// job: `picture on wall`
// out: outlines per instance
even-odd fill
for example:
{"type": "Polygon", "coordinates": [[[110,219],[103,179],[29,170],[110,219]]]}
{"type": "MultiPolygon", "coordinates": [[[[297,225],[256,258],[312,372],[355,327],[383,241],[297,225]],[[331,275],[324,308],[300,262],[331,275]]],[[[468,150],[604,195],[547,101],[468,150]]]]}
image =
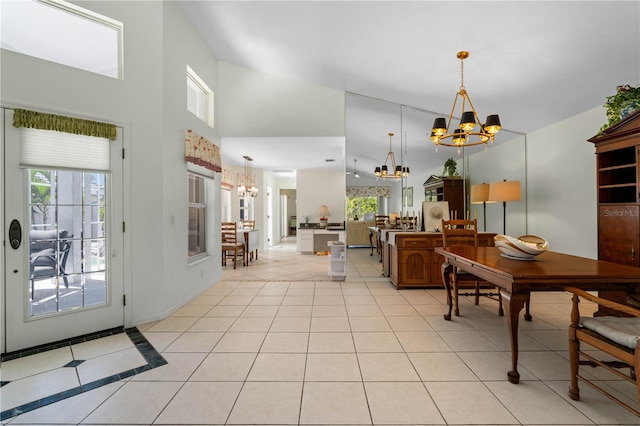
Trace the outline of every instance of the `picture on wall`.
{"type": "Polygon", "coordinates": [[[408,188],[403,188],[403,200],[406,200],[406,206],[411,207],[413,206],[413,187],[406,187],[408,188]]]}
{"type": "Polygon", "coordinates": [[[422,204],[424,230],[432,232],[441,232],[442,220],[450,220],[449,205],[448,201],[438,201],[434,202],[428,201],[424,201],[422,204]]]}

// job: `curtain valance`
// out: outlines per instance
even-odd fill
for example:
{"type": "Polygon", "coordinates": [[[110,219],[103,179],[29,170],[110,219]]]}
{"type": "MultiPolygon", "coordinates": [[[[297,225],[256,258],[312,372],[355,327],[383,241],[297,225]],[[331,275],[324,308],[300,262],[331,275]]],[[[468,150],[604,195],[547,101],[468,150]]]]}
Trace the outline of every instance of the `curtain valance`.
{"type": "Polygon", "coordinates": [[[349,197],[377,197],[382,196],[387,198],[391,197],[391,187],[387,186],[360,186],[356,187],[346,187],[346,195],[349,197]]]}
{"type": "Polygon", "coordinates": [[[111,124],[77,118],[21,109],[15,109],[13,126],[19,128],[31,128],[43,130],[50,130],[80,135],[104,138],[115,140],[117,133],[116,126],[111,124]]]}
{"type": "Polygon", "coordinates": [[[223,169],[222,172],[221,184],[222,188],[229,189],[233,189],[234,187],[233,176],[233,172],[232,171],[227,169],[223,169]]]}
{"type": "Polygon", "coordinates": [[[220,151],[219,147],[191,130],[185,130],[185,159],[187,161],[213,171],[218,172],[222,172],[221,163],[220,151]]]}

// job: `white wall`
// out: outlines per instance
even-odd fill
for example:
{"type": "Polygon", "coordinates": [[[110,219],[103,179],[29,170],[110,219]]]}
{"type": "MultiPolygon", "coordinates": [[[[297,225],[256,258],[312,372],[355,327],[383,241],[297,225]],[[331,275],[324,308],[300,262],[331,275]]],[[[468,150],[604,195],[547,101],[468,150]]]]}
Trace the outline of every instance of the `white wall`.
{"type": "Polygon", "coordinates": [[[344,171],[326,170],[299,170],[297,173],[297,209],[298,223],[304,223],[305,215],[309,215],[309,223],[318,223],[320,215],[319,212],[321,205],[327,205],[331,215],[328,219],[328,222],[340,223],[346,220],[345,209],[346,192],[345,175],[344,171]]]}
{"type": "MultiPolygon", "coordinates": [[[[163,2],[162,71],[162,128],[161,151],[163,155],[162,227],[163,231],[163,287],[164,309],[153,308],[149,312],[150,318],[167,315],[218,281],[221,275],[220,240],[219,230],[220,216],[220,173],[214,173],[212,199],[207,200],[214,217],[206,228],[209,258],[189,264],[187,257],[187,243],[186,232],[188,221],[186,181],[187,166],[184,157],[184,130],[190,129],[214,143],[221,145],[216,131],[187,110],[186,69],[188,64],[215,94],[218,90],[218,63],[197,33],[191,26],[182,9],[176,2],[163,2]]],[[[135,316],[141,320],[145,318],[137,305],[135,316]]],[[[145,216],[149,213],[138,209],[136,213],[145,216]]],[[[145,304],[145,311],[150,308],[145,304]]],[[[145,271],[137,271],[142,275],[145,271]]],[[[214,105],[214,112],[218,110],[214,105]]]]}
{"type": "Polygon", "coordinates": [[[569,119],[531,133],[527,137],[528,225],[529,233],[542,236],[548,240],[551,250],[597,259],[597,189],[595,147],[587,139],[597,134],[601,125],[606,122],[605,108],[597,107],[569,119]]]}
{"type": "Polygon", "coordinates": [[[301,81],[265,73],[226,63],[221,61],[219,65],[220,81],[220,103],[225,106],[219,110],[222,137],[254,136],[258,137],[325,136],[345,136],[345,92],[301,81]]]}
{"type": "Polygon", "coordinates": [[[80,1],[74,3],[124,23],[124,80],[118,80],[2,50],[1,101],[4,106],[25,108],[75,116],[114,123],[124,128],[124,140],[126,151],[125,169],[126,267],[124,280],[128,303],[125,314],[126,326],[161,318],[220,278],[220,260],[217,250],[213,257],[193,268],[187,265],[186,165],[184,161],[184,130],[190,128],[211,140],[216,141],[216,133],[186,111],[186,64],[190,64],[214,91],[217,87],[216,61],[185,19],[180,8],[173,2],[144,2],[80,1]]]}

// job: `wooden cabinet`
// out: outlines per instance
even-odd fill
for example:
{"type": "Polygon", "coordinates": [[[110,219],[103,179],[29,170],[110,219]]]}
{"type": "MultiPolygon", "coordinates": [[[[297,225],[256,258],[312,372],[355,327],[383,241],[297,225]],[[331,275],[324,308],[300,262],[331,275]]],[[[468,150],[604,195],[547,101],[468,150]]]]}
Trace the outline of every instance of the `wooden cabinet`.
{"type": "Polygon", "coordinates": [[[640,112],[637,112],[588,140],[596,146],[598,221],[598,259],[636,266],[640,266],[639,256],[640,244],[640,206],[639,161],[640,139],[640,112]]]}
{"type": "MultiPolygon", "coordinates": [[[[389,236],[386,246],[389,254],[390,281],[398,288],[413,287],[423,287],[442,288],[441,266],[444,259],[441,255],[435,254],[434,247],[442,247],[442,233],[426,232],[397,232],[389,236]]],[[[496,233],[478,233],[479,246],[493,246],[496,233]]]]}
{"type": "MultiPolygon", "coordinates": [[[[640,110],[615,125],[608,128],[604,132],[589,139],[596,147],[598,222],[598,259],[639,267],[640,263],[640,121],[640,110]]],[[[629,304],[631,300],[627,295],[614,292],[599,292],[602,297],[629,304]]],[[[607,313],[601,310],[601,314],[607,313]]]]}
{"type": "Polygon", "coordinates": [[[459,218],[463,218],[465,213],[464,196],[464,180],[460,177],[442,177],[433,175],[426,180],[423,185],[425,193],[425,201],[447,201],[449,204],[449,210],[457,212],[459,218]]]}

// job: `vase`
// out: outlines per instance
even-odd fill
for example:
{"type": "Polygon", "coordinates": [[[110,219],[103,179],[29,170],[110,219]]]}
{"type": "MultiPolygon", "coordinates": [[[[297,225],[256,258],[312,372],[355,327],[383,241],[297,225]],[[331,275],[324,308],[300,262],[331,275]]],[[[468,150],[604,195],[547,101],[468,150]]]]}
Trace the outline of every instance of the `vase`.
{"type": "Polygon", "coordinates": [[[620,112],[620,118],[621,120],[627,117],[639,109],[640,109],[640,104],[636,101],[629,101],[622,105],[620,112]]]}

